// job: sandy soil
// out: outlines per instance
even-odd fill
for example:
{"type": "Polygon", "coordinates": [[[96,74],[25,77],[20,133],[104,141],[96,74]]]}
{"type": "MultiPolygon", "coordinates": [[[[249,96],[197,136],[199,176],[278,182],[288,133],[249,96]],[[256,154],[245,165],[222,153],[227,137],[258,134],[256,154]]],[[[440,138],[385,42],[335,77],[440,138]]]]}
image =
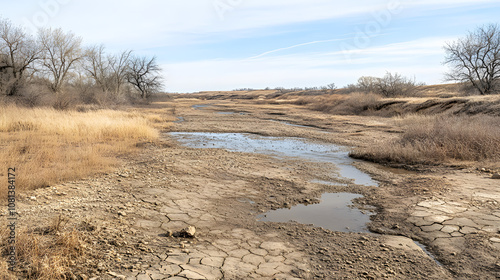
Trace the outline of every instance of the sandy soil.
{"type": "MultiPolygon", "coordinates": [[[[196,149],[183,147],[166,134],[159,144],[144,144],[144,153],[124,160],[124,165],[115,173],[35,191],[21,198],[19,224],[43,224],[61,213],[69,218],[72,224],[86,223],[95,258],[89,258],[87,262],[75,265],[74,279],[394,279],[500,279],[500,203],[499,181],[490,179],[491,174],[470,168],[434,167],[410,171],[395,169],[364,162],[356,162],[357,167],[369,173],[380,182],[379,187],[365,187],[352,184],[345,186],[329,186],[310,182],[313,177],[331,177],[333,166],[256,154],[236,153],[218,149],[196,149]],[[325,192],[349,192],[365,195],[355,203],[361,208],[365,205],[376,206],[376,212],[369,226],[372,233],[353,233],[335,232],[305,224],[258,222],[256,216],[270,210],[317,200],[325,192]],[[195,238],[176,237],[177,233],[188,226],[196,227],[195,238]],[[427,245],[440,263],[428,256],[412,239],[427,245]]],[[[287,136],[352,146],[376,145],[381,140],[396,137],[401,131],[391,118],[332,116],[287,105],[259,105],[241,102],[180,99],[169,103],[162,103],[166,112],[175,109],[175,114],[185,120],[174,125],[171,131],[188,132],[242,132],[270,136],[287,136]],[[191,105],[209,103],[208,107],[196,109],[191,105]],[[308,126],[304,127],[291,126],[283,122],[308,126]],[[238,114],[218,114],[222,111],[238,114]]]]}

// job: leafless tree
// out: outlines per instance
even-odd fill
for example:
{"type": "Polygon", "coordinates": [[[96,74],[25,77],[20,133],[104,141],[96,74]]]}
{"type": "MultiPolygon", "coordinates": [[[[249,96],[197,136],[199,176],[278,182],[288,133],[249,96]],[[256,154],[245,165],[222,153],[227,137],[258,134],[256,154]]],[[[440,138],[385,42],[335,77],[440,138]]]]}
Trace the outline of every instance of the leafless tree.
{"type": "Polygon", "coordinates": [[[115,96],[120,94],[122,85],[127,81],[127,72],[132,51],[126,50],[116,55],[108,56],[108,60],[111,71],[111,79],[114,89],[115,96]]]}
{"type": "Polygon", "coordinates": [[[360,89],[359,90],[366,92],[373,92],[373,93],[377,91],[377,84],[379,83],[380,79],[380,78],[369,76],[363,76],[358,79],[358,82],[356,86],[360,89]]]}
{"type": "Polygon", "coordinates": [[[124,51],[116,55],[106,55],[104,45],[90,47],[86,50],[84,59],[82,66],[85,71],[95,82],[104,93],[113,93],[116,97],[120,94],[122,85],[126,82],[126,78],[129,60],[132,51],[124,51]]]}
{"type": "Polygon", "coordinates": [[[386,74],[383,78],[368,76],[363,76],[359,78],[357,84],[348,85],[347,89],[352,92],[358,91],[367,93],[369,92],[379,94],[388,97],[405,96],[409,96],[414,95],[417,91],[417,87],[425,84],[416,82],[415,78],[412,79],[401,75],[397,73],[393,74],[387,71],[386,74]]]}
{"type": "Polygon", "coordinates": [[[68,73],[75,67],[77,62],[83,57],[83,52],[81,46],[82,39],[70,32],[66,33],[61,29],[40,29],[39,32],[38,37],[42,50],[42,69],[48,76],[50,80],[50,89],[54,92],[59,92],[66,79],[68,78],[68,73]]]}
{"type": "Polygon", "coordinates": [[[40,51],[35,41],[30,36],[26,34],[22,28],[15,26],[8,20],[0,19],[0,90],[5,94],[11,96],[16,95],[22,84],[26,72],[32,68],[34,62],[39,59],[40,51]]]}
{"type": "Polygon", "coordinates": [[[156,61],[156,57],[151,58],[134,56],[129,60],[127,72],[127,80],[135,89],[139,91],[141,98],[145,99],[149,97],[153,94],[160,91],[163,86],[163,80],[161,76],[161,69],[156,61]]]}
{"type": "Polygon", "coordinates": [[[449,65],[452,69],[446,75],[447,80],[469,83],[482,95],[494,93],[500,86],[500,27],[494,23],[478,28],[474,31],[468,33],[466,37],[459,39],[455,42],[449,43],[444,47],[447,54],[444,63],[449,65]]]}
{"type": "Polygon", "coordinates": [[[413,95],[416,91],[418,86],[425,85],[422,83],[418,83],[413,79],[403,76],[397,73],[393,74],[388,71],[383,78],[379,78],[375,84],[376,92],[382,95],[387,97],[402,96],[409,96],[413,95]]]}
{"type": "Polygon", "coordinates": [[[328,84],[326,87],[331,90],[335,90],[337,88],[335,84],[336,83],[330,83],[332,84],[328,84]]]}
{"type": "Polygon", "coordinates": [[[108,81],[110,74],[110,68],[104,52],[104,45],[98,46],[93,46],[86,49],[82,67],[85,71],[105,93],[110,90],[110,86],[108,81]]]}

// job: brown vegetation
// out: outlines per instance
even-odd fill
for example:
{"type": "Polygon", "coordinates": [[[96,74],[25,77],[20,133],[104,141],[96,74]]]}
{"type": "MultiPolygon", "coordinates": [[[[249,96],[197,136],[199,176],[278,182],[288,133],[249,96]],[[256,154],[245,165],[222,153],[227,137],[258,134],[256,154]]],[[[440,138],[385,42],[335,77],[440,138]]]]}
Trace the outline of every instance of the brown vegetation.
{"type": "Polygon", "coordinates": [[[375,106],[382,97],[376,94],[370,93],[365,93],[356,92],[346,95],[336,94],[317,96],[309,96],[301,97],[292,103],[299,105],[306,105],[313,110],[319,111],[332,114],[345,115],[356,115],[366,113],[368,113],[375,108],[375,106]]]}
{"type": "MultiPolygon", "coordinates": [[[[16,258],[18,267],[22,268],[21,273],[25,279],[38,279],[43,280],[72,279],[71,267],[77,262],[83,259],[91,251],[86,241],[84,233],[73,228],[66,227],[67,219],[60,216],[53,220],[50,225],[33,229],[20,229],[16,236],[16,258]]],[[[0,232],[0,246],[3,255],[7,254],[8,243],[7,245],[8,229],[6,225],[2,224],[0,232]]],[[[8,265],[5,259],[0,259],[0,280],[18,279],[8,272],[8,265]]]]}
{"type": "MultiPolygon", "coordinates": [[[[37,108],[31,109],[9,106],[0,109],[0,133],[1,137],[0,164],[2,168],[0,175],[0,181],[6,181],[6,167],[16,167],[19,189],[25,190],[48,186],[56,183],[85,177],[96,173],[108,171],[117,162],[116,155],[127,154],[134,152],[136,143],[143,141],[152,141],[158,138],[158,132],[148,118],[157,119],[161,116],[154,115],[143,117],[140,113],[106,110],[101,110],[84,112],[68,111],[59,111],[49,108],[37,108]]],[[[6,195],[6,186],[2,186],[0,198],[6,195]]]]}
{"type": "Polygon", "coordinates": [[[394,141],[385,141],[369,147],[358,149],[351,154],[351,156],[377,162],[385,162],[405,164],[432,164],[449,161],[500,161],[500,118],[482,115],[472,116],[453,116],[449,115],[429,116],[413,115],[401,120],[405,131],[400,138],[394,141]]]}

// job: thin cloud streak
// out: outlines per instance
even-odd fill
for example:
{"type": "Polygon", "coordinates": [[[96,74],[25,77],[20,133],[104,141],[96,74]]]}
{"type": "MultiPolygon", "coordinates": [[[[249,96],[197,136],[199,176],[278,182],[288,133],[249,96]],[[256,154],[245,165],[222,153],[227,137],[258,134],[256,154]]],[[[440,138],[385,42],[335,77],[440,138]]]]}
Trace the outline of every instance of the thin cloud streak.
{"type": "Polygon", "coordinates": [[[303,46],[318,44],[322,43],[333,42],[343,41],[345,39],[332,39],[328,40],[321,40],[304,43],[294,45],[287,47],[277,49],[265,52],[255,56],[247,58],[246,60],[249,60],[258,58],[266,56],[270,54],[278,52],[295,48],[303,46]]]}

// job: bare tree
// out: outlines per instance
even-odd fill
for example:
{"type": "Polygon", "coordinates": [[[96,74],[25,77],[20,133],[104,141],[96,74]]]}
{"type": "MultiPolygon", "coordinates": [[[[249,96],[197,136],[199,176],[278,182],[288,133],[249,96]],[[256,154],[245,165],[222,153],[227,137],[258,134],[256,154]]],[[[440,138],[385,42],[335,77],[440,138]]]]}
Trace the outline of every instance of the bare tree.
{"type": "Polygon", "coordinates": [[[348,86],[349,91],[353,91],[370,92],[382,95],[387,97],[404,96],[409,96],[414,95],[417,91],[417,87],[425,84],[416,82],[415,78],[412,79],[401,75],[397,73],[393,74],[387,71],[385,76],[381,78],[369,76],[363,76],[359,78],[357,84],[348,86]]]}
{"type": "Polygon", "coordinates": [[[335,84],[336,83],[331,83],[326,86],[326,87],[331,90],[335,90],[337,88],[335,84]]]}
{"type": "Polygon", "coordinates": [[[377,92],[382,95],[387,97],[402,96],[409,96],[413,95],[416,91],[416,87],[424,84],[417,84],[416,79],[411,79],[407,77],[401,76],[403,75],[397,73],[393,74],[389,72],[382,78],[380,78],[376,84],[377,92]]]}
{"type": "Polygon", "coordinates": [[[128,65],[131,51],[124,51],[116,55],[106,55],[104,45],[90,47],[86,50],[84,59],[82,65],[83,68],[91,78],[95,81],[96,85],[100,87],[103,92],[107,93],[111,92],[116,96],[120,95],[122,85],[126,82],[128,65]]]}
{"type": "Polygon", "coordinates": [[[448,80],[469,83],[483,95],[492,93],[498,90],[500,77],[500,27],[494,23],[478,28],[474,31],[467,34],[467,36],[451,43],[447,43],[444,48],[447,54],[444,63],[451,67],[451,71],[445,75],[448,80]]]}
{"type": "Polygon", "coordinates": [[[0,18],[0,90],[9,96],[16,95],[20,87],[25,76],[26,71],[32,68],[34,62],[39,59],[40,51],[35,41],[28,35],[24,31],[21,27],[13,26],[11,22],[0,18]]]}
{"type": "Polygon", "coordinates": [[[102,90],[102,91],[107,92],[110,90],[109,79],[110,73],[110,68],[104,52],[104,45],[98,46],[93,46],[86,49],[82,65],[82,67],[86,72],[102,90]]]}
{"type": "Polygon", "coordinates": [[[127,73],[127,80],[135,89],[139,91],[141,98],[144,99],[161,90],[163,86],[163,80],[160,74],[161,73],[161,69],[156,61],[156,57],[151,58],[134,56],[129,61],[127,73]]]}
{"type": "Polygon", "coordinates": [[[369,76],[363,76],[358,79],[358,82],[356,86],[360,89],[359,90],[366,92],[373,92],[373,93],[377,91],[377,84],[379,83],[380,79],[380,78],[369,76]]]}
{"type": "Polygon", "coordinates": [[[75,66],[77,61],[79,61],[83,56],[81,45],[82,39],[70,32],[64,33],[62,29],[40,29],[38,36],[43,53],[42,68],[48,75],[50,80],[50,87],[53,92],[59,92],[61,88],[68,76],[68,74],[75,66]]]}
{"type": "Polygon", "coordinates": [[[121,87],[127,80],[127,72],[132,51],[126,50],[116,55],[110,56],[108,57],[108,61],[111,71],[112,69],[111,77],[110,77],[113,84],[115,96],[119,95],[121,91],[121,87]]]}

